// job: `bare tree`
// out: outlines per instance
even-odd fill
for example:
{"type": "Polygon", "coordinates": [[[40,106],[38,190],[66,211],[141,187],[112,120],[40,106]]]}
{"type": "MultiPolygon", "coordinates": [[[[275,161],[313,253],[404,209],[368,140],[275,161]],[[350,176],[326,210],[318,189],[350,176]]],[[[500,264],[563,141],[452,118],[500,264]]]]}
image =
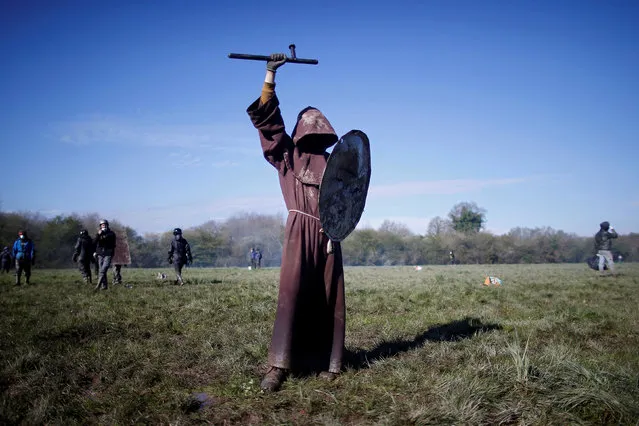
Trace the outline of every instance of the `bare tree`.
{"type": "Polygon", "coordinates": [[[443,234],[449,233],[452,229],[452,225],[450,220],[444,219],[439,216],[434,217],[429,223],[427,230],[427,235],[432,236],[437,236],[443,234]]]}

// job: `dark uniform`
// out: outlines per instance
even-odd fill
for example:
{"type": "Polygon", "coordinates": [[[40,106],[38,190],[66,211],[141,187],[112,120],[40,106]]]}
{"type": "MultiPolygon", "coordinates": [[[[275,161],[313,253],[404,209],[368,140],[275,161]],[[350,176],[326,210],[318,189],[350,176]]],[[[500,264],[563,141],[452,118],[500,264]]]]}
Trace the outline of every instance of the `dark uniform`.
{"type": "Polygon", "coordinates": [[[600,229],[595,236],[595,249],[599,258],[598,267],[599,271],[602,273],[607,266],[611,273],[614,273],[614,265],[613,256],[611,251],[612,245],[612,240],[618,237],[618,235],[609,222],[605,221],[600,224],[600,229]]]}
{"type": "Polygon", "coordinates": [[[192,254],[187,240],[182,237],[182,232],[180,228],[175,228],[173,232],[174,238],[171,242],[170,248],[168,252],[168,262],[173,264],[177,279],[175,284],[184,285],[184,282],[181,275],[182,269],[185,264],[189,266],[192,262],[192,254]]]}
{"type": "Polygon", "coordinates": [[[7,273],[9,273],[11,266],[12,260],[12,256],[9,247],[4,247],[1,253],[0,254],[0,271],[7,273]]]}
{"type": "Polygon", "coordinates": [[[257,249],[256,250],[255,256],[256,262],[256,268],[261,268],[261,264],[262,254],[259,248],[257,249]]]}
{"type": "Polygon", "coordinates": [[[85,283],[92,283],[91,264],[95,259],[92,254],[95,253],[95,247],[94,243],[89,235],[87,230],[82,230],[74,248],[73,261],[77,263],[85,283]]]}
{"type": "Polygon", "coordinates": [[[95,288],[97,290],[101,289],[106,290],[108,287],[108,279],[107,275],[111,264],[112,258],[115,252],[116,242],[116,234],[109,229],[109,224],[107,220],[101,220],[100,223],[101,230],[97,234],[95,239],[97,260],[99,269],[98,282],[95,288]]]}

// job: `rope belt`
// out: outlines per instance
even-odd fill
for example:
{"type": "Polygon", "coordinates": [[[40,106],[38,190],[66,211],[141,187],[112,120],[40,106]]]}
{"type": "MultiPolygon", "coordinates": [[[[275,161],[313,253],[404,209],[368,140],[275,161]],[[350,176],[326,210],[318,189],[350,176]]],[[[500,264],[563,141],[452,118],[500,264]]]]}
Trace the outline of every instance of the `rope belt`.
{"type": "Polygon", "coordinates": [[[299,213],[303,215],[307,216],[314,219],[318,221],[320,221],[320,219],[319,218],[312,215],[296,209],[292,209],[288,210],[289,213],[293,212],[295,213],[299,213]]]}
{"type": "MultiPolygon", "coordinates": [[[[305,212],[295,209],[291,209],[287,211],[289,212],[298,213],[306,216],[316,220],[319,222],[320,220],[319,218],[305,212]]],[[[329,254],[333,253],[333,245],[331,240],[329,238],[327,245],[327,253],[329,254]]],[[[324,233],[323,229],[320,229],[320,233],[324,233]]]]}

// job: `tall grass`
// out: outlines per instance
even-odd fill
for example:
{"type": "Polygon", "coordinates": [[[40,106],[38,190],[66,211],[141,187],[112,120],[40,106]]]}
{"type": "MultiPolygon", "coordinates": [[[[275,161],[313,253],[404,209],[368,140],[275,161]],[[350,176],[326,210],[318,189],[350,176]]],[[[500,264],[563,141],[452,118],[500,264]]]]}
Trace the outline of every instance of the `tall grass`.
{"type": "Polygon", "coordinates": [[[600,277],[582,265],[518,265],[434,267],[347,268],[347,348],[344,373],[330,384],[315,377],[291,377],[277,394],[263,394],[258,387],[266,358],[277,297],[278,269],[188,269],[185,273],[187,284],[182,288],[155,277],[160,270],[123,269],[125,284],[99,293],[82,284],[77,270],[35,270],[31,286],[13,287],[13,276],[0,275],[0,424],[194,424],[621,424],[636,425],[639,421],[639,264],[622,264],[618,277],[600,277]],[[486,274],[501,277],[502,287],[482,286],[486,274]]]}

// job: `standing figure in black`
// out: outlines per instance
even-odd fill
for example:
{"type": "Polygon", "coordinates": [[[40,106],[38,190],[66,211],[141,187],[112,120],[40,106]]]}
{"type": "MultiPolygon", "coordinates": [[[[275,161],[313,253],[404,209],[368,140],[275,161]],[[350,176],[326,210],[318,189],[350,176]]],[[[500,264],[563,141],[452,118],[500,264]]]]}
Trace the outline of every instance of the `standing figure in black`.
{"type": "Polygon", "coordinates": [[[10,271],[12,261],[12,257],[11,252],[8,246],[5,246],[0,254],[0,271],[3,272],[9,273],[10,271]]]}
{"type": "Polygon", "coordinates": [[[175,284],[184,285],[184,282],[181,274],[183,266],[192,264],[192,254],[187,240],[182,237],[182,230],[176,227],[173,231],[174,238],[171,242],[170,248],[168,252],[168,263],[174,265],[174,270],[177,278],[175,284]]]}
{"type": "Polygon", "coordinates": [[[80,230],[80,234],[74,248],[73,262],[77,263],[85,283],[92,284],[91,262],[95,262],[93,255],[95,252],[95,247],[93,242],[86,229],[80,230]]]}
{"type": "Polygon", "coordinates": [[[257,248],[255,252],[255,256],[256,268],[261,268],[262,253],[261,252],[259,248],[257,248]]]}
{"type": "Polygon", "coordinates": [[[109,223],[105,218],[99,222],[100,230],[95,239],[96,250],[94,256],[98,263],[99,269],[98,282],[94,290],[106,290],[108,287],[108,273],[115,250],[116,244],[116,235],[109,227],[109,223]]]}
{"type": "Polygon", "coordinates": [[[455,265],[455,255],[453,250],[450,250],[449,255],[450,261],[450,265],[455,265]]]}
{"type": "Polygon", "coordinates": [[[249,252],[249,261],[250,265],[249,269],[256,269],[256,252],[254,248],[252,246],[249,252]]]}

